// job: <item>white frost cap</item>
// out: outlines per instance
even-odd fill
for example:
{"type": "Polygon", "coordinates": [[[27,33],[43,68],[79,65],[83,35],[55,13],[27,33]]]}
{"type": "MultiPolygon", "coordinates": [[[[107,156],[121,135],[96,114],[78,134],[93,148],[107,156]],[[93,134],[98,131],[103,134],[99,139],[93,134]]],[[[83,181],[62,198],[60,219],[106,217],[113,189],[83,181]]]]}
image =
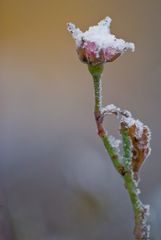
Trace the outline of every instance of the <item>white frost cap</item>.
{"type": "Polygon", "coordinates": [[[110,62],[114,60],[124,52],[128,50],[134,51],[135,47],[134,43],[126,42],[122,39],[119,39],[114,36],[116,35],[111,34],[110,29],[111,18],[110,17],[106,17],[105,19],[100,21],[96,26],[89,27],[88,31],[83,32],[73,24],[72,23],[68,23],[68,31],[72,33],[73,38],[75,39],[78,53],[82,61],[89,63],[96,60],[95,64],[97,64],[97,61],[102,63],[103,62],[110,62]]]}

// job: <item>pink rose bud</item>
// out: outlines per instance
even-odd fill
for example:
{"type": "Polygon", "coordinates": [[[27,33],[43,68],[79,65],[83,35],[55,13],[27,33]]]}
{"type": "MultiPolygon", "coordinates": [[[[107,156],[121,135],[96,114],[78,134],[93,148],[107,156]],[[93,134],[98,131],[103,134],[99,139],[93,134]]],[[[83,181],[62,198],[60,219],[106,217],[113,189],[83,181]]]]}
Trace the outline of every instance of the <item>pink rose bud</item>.
{"type": "Polygon", "coordinates": [[[115,36],[110,33],[110,28],[111,18],[107,17],[105,19],[101,21],[95,26],[90,27],[85,33],[81,32],[79,28],[76,28],[74,24],[70,23],[68,25],[68,31],[72,33],[72,35],[75,40],[77,48],[77,52],[79,57],[82,62],[92,65],[102,64],[107,62],[111,62],[115,60],[117,58],[123,53],[128,50],[134,51],[135,47],[133,43],[128,43],[121,39],[117,39],[115,36]]]}

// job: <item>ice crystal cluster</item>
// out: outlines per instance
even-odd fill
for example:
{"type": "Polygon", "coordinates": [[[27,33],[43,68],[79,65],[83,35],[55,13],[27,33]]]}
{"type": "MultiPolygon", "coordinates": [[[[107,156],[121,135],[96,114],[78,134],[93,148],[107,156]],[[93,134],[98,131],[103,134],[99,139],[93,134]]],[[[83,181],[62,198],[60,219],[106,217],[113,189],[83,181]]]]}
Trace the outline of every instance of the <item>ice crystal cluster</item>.
{"type": "Polygon", "coordinates": [[[135,47],[133,43],[126,42],[122,39],[119,39],[114,36],[116,35],[111,34],[110,29],[111,19],[110,17],[106,17],[105,19],[101,21],[95,26],[90,27],[87,31],[83,32],[73,24],[72,23],[68,23],[68,28],[69,32],[71,32],[73,37],[75,40],[77,48],[77,50],[80,60],[88,64],[95,65],[102,63],[108,62],[112,62],[113,61],[123,53],[128,50],[134,51],[135,47]]]}

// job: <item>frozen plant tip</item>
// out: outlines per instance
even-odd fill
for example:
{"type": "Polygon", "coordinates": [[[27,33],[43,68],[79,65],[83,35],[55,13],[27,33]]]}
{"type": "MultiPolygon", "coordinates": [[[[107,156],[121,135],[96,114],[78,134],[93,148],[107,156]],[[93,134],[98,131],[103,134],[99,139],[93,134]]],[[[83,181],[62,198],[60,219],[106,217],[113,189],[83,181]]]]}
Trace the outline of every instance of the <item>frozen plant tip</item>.
{"type": "Polygon", "coordinates": [[[114,61],[117,58],[123,53],[128,50],[134,51],[135,48],[133,43],[128,43],[121,39],[117,39],[114,35],[110,33],[110,27],[111,19],[110,17],[106,17],[105,19],[101,21],[95,26],[90,27],[86,32],[81,32],[79,28],[76,28],[74,24],[70,23],[68,23],[68,31],[72,33],[72,35],[75,40],[77,48],[77,52],[79,56],[80,60],[88,64],[96,65],[101,63],[110,62],[114,61]]]}
{"type": "Polygon", "coordinates": [[[76,47],[80,60],[88,64],[88,69],[93,78],[94,88],[95,104],[94,113],[98,134],[102,141],[108,153],[115,168],[122,178],[129,195],[133,210],[135,226],[134,229],[134,234],[135,240],[150,240],[150,226],[148,225],[149,205],[144,205],[139,198],[140,190],[138,187],[139,179],[139,170],[151,152],[150,144],[151,134],[149,128],[139,120],[135,120],[130,112],[117,107],[113,104],[110,104],[104,107],[102,105],[102,86],[101,79],[104,63],[113,61],[123,53],[128,50],[134,51],[134,44],[126,42],[122,39],[118,39],[110,33],[110,28],[111,18],[107,17],[95,26],[89,28],[89,30],[83,33],[71,23],[68,24],[68,28],[76,42],[76,47]],[[109,135],[103,125],[105,117],[110,114],[114,115],[119,121],[119,125],[122,147],[122,151],[120,151],[120,141],[109,135]]]}

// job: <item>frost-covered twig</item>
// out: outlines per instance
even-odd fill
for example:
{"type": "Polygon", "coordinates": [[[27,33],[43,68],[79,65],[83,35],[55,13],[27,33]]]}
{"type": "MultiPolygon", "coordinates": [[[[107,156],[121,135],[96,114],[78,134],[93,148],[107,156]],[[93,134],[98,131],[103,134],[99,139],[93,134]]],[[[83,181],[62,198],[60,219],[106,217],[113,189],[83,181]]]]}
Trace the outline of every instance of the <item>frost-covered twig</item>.
{"type": "Polygon", "coordinates": [[[88,68],[93,78],[94,83],[95,103],[94,113],[98,134],[102,140],[115,168],[119,172],[123,179],[132,204],[134,215],[135,225],[134,232],[135,240],[149,240],[150,227],[147,223],[147,218],[149,214],[149,206],[143,204],[139,198],[140,191],[138,187],[139,178],[138,173],[143,163],[150,154],[150,129],[138,120],[133,119],[131,113],[126,110],[122,110],[112,104],[108,105],[105,107],[102,106],[102,86],[101,79],[104,63],[113,61],[126,51],[129,50],[134,51],[134,43],[128,43],[121,39],[118,39],[110,33],[110,28],[111,19],[107,17],[95,26],[89,28],[89,30],[83,33],[73,24],[68,24],[68,29],[72,34],[77,46],[77,52],[81,61],[88,64],[88,68]],[[119,141],[112,136],[109,136],[103,125],[104,119],[107,114],[113,114],[120,119],[120,133],[122,137],[123,155],[120,157],[119,148],[119,141]]]}
{"type": "Polygon", "coordinates": [[[122,163],[121,162],[120,156],[118,154],[116,149],[112,145],[109,137],[103,125],[104,115],[102,105],[102,90],[101,77],[103,69],[103,65],[99,65],[95,66],[89,65],[89,70],[93,77],[94,82],[95,98],[95,106],[94,113],[97,127],[98,133],[104,144],[106,149],[109,154],[114,165],[118,172],[122,175],[124,175],[124,167],[122,163]]]}

